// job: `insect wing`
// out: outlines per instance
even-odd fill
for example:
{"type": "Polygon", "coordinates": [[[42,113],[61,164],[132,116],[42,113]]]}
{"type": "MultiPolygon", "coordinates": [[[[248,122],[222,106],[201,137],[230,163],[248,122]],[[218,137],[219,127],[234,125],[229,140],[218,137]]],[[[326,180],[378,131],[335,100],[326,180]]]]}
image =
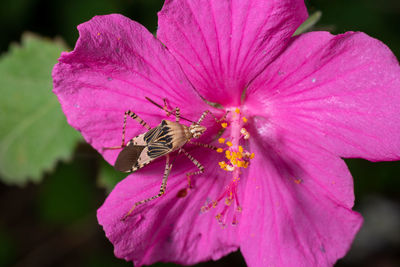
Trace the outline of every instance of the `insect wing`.
{"type": "Polygon", "coordinates": [[[141,168],[151,162],[155,159],[162,156],[167,154],[172,151],[172,139],[170,135],[170,130],[168,125],[165,121],[161,121],[163,122],[158,126],[149,130],[149,131],[133,138],[127,145],[119,154],[115,163],[114,168],[119,171],[124,172],[128,172],[135,171],[141,168]]]}
{"type": "Polygon", "coordinates": [[[171,133],[170,129],[168,125],[165,121],[161,121],[163,122],[157,127],[152,129],[148,132],[145,134],[144,139],[147,143],[148,145],[148,156],[152,159],[154,159],[167,154],[172,151],[172,140],[171,133]]]}
{"type": "Polygon", "coordinates": [[[123,149],[119,154],[115,163],[114,168],[119,171],[123,172],[127,172],[132,171],[132,168],[136,166],[138,164],[138,160],[142,152],[146,147],[147,146],[139,145],[135,145],[131,143],[123,149]]]}

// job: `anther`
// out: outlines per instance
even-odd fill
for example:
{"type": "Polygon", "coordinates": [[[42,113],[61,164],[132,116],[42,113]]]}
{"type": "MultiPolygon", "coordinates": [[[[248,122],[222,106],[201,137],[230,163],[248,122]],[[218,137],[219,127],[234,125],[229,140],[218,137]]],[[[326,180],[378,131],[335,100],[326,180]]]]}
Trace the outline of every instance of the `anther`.
{"type": "Polygon", "coordinates": [[[241,128],[241,131],[240,131],[242,135],[246,140],[250,138],[250,134],[249,133],[245,128],[241,128]]]}
{"type": "Polygon", "coordinates": [[[219,161],[219,166],[223,169],[225,169],[227,165],[225,161],[221,161],[220,163],[219,161]]]}

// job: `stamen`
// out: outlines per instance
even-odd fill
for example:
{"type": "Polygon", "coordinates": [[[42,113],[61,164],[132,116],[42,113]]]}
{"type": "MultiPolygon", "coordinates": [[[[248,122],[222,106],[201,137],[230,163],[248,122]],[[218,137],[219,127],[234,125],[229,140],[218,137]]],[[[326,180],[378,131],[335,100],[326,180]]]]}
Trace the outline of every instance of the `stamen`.
{"type": "Polygon", "coordinates": [[[225,161],[221,161],[223,162],[219,162],[220,167],[223,169],[225,169],[227,165],[225,161]]]}
{"type": "Polygon", "coordinates": [[[246,150],[244,145],[239,143],[250,138],[250,133],[243,127],[243,123],[247,123],[248,119],[241,115],[241,111],[239,108],[235,108],[233,113],[227,120],[227,122],[221,123],[222,128],[230,128],[230,133],[229,138],[220,137],[217,141],[221,144],[225,144],[226,148],[218,148],[217,151],[221,153],[225,150],[225,161],[217,162],[222,170],[232,173],[233,178],[218,197],[217,199],[204,205],[201,209],[202,212],[206,212],[212,208],[216,208],[218,204],[222,201],[224,204],[219,213],[216,214],[216,219],[221,225],[225,226],[227,218],[231,218],[232,225],[237,225],[239,222],[238,217],[242,210],[242,208],[239,203],[239,198],[237,193],[241,172],[242,174],[241,168],[248,168],[251,160],[256,155],[246,150]]]}
{"type": "Polygon", "coordinates": [[[248,132],[245,128],[241,128],[241,131],[240,132],[244,138],[245,140],[246,138],[246,140],[250,138],[250,134],[248,132]]]}

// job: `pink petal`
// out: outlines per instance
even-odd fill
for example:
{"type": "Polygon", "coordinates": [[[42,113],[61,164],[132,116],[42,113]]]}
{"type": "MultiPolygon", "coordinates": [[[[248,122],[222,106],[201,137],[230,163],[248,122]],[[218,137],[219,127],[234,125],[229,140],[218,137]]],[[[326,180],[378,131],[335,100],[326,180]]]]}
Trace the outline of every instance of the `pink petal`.
{"type": "MultiPolygon", "coordinates": [[[[181,114],[190,119],[196,119],[201,115],[201,111],[208,108],[193,89],[175,59],[159,41],[141,25],[121,15],[96,16],[88,22],[78,26],[80,37],[73,52],[63,53],[53,71],[54,89],[70,124],[82,133],[85,139],[101,152],[102,147],[120,146],[123,121],[125,111],[130,110],[136,113],[152,127],[158,125],[165,112],[148,102],[144,97],[149,97],[162,105],[162,98],[167,98],[172,108],[178,106],[182,108],[181,114]]],[[[128,117],[126,140],[147,130],[128,117]]],[[[118,153],[118,150],[105,150],[104,155],[107,160],[113,163],[118,153]]]]}
{"type": "Polygon", "coordinates": [[[207,198],[217,195],[228,182],[218,169],[215,157],[206,150],[202,149],[197,152],[190,153],[206,166],[205,174],[200,176],[193,176],[194,188],[188,192],[187,196],[183,198],[176,197],[179,191],[187,186],[185,173],[194,170],[195,166],[187,159],[179,157],[176,161],[168,181],[166,194],[160,198],[149,202],[136,208],[131,216],[125,221],[120,221],[134,203],[157,194],[159,190],[165,161],[160,161],[142,169],[136,174],[132,174],[118,184],[111,193],[103,205],[98,211],[98,219],[107,236],[114,245],[115,255],[128,261],[133,261],[136,266],[147,265],[159,261],[165,261],[188,265],[211,259],[215,260],[229,253],[238,249],[237,233],[238,229],[234,227],[221,228],[215,218],[217,210],[213,209],[206,213],[200,213],[200,208],[204,205],[207,198]]]}
{"type": "Polygon", "coordinates": [[[307,142],[314,143],[342,157],[361,157],[372,161],[385,160],[400,160],[400,69],[398,61],[389,49],[381,42],[362,33],[347,33],[342,35],[334,36],[326,32],[313,32],[295,38],[293,42],[285,52],[259,76],[249,88],[246,104],[254,110],[262,110],[272,124],[282,128],[282,135],[292,135],[297,134],[306,138],[307,142]]]}
{"type": "Polygon", "coordinates": [[[247,263],[250,267],[259,266],[331,266],[347,252],[354,237],[361,225],[362,219],[360,215],[352,210],[346,203],[353,199],[352,180],[349,172],[341,159],[313,145],[305,145],[302,140],[288,139],[284,138],[279,145],[266,142],[258,142],[252,143],[251,149],[256,155],[251,165],[246,187],[242,223],[240,227],[241,249],[247,263]]]}
{"type": "Polygon", "coordinates": [[[252,1],[240,0],[227,1],[213,0],[170,0],[165,3],[163,8],[159,14],[159,28],[157,34],[158,38],[164,43],[177,59],[195,88],[208,100],[227,105],[236,105],[240,103],[240,95],[248,83],[285,48],[290,37],[296,29],[307,17],[307,12],[303,0],[277,0],[273,1],[257,0],[252,1]]]}

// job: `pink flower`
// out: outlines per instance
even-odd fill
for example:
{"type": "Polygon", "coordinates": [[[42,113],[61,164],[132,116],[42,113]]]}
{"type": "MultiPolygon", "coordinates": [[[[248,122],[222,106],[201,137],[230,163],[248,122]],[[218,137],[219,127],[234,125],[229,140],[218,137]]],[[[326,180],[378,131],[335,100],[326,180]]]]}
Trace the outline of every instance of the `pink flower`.
{"type": "MultiPolygon", "coordinates": [[[[158,193],[164,168],[164,160],[158,160],[126,178],[117,185],[98,211],[98,219],[115,248],[115,256],[134,262],[136,266],[162,261],[190,264],[221,257],[240,248],[249,266],[331,266],[347,252],[362,222],[361,216],[352,210],[354,199],[352,178],[342,158],[360,157],[373,161],[400,159],[400,71],[398,61],[384,44],[362,33],[350,32],[335,36],[325,32],[314,32],[292,37],[295,30],[308,16],[302,0],[231,0],[169,0],[160,12],[157,39],[142,26],[120,15],[98,16],[78,27],[80,35],[74,51],[62,55],[53,71],[54,89],[70,124],[82,133],[84,137],[112,165],[120,151],[101,148],[120,145],[123,116],[126,110],[132,110],[154,128],[166,117],[164,112],[144,99],[148,97],[161,104],[163,98],[167,98],[171,107],[180,107],[183,117],[196,120],[204,110],[211,108],[200,97],[220,104],[231,111],[227,120],[227,128],[220,143],[212,139],[220,128],[211,118],[204,123],[207,129],[201,140],[231,151],[221,154],[205,148],[186,145],[186,149],[205,166],[205,174],[192,177],[193,187],[184,198],[178,195],[187,185],[185,173],[197,170],[188,159],[181,155],[176,157],[168,182],[166,194],[158,199],[137,207],[125,221],[120,220],[135,203],[158,193]]],[[[127,139],[146,131],[136,121],[128,120],[127,139]]],[[[218,118],[224,112],[212,109],[218,118]]]]}

